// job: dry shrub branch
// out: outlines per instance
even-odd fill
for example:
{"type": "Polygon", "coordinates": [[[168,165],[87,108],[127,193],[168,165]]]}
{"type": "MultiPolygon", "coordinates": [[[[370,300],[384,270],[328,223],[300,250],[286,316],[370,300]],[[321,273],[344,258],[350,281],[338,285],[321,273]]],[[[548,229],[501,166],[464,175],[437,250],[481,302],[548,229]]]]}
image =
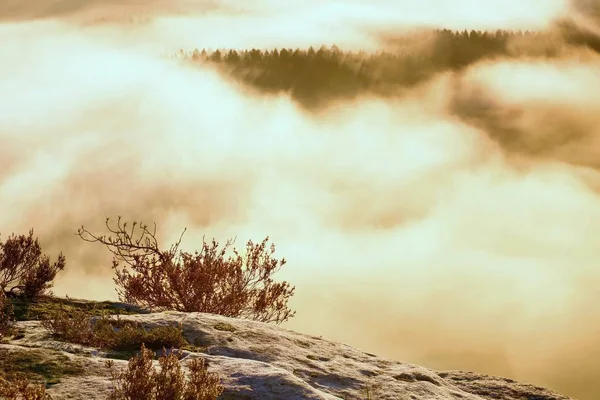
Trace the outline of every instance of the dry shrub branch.
{"type": "Polygon", "coordinates": [[[203,241],[201,250],[191,253],[178,250],[184,230],[178,241],[167,250],[161,250],[156,237],[156,223],[152,231],[145,225],[134,221],[130,229],[119,217],[115,228],[110,225],[110,219],[106,218],[106,225],[112,235],[96,236],[82,226],[77,233],[84,241],[103,243],[113,254],[114,281],[121,301],[161,310],[174,310],[186,312],[205,312],[231,317],[242,317],[264,322],[282,323],[295,315],[286,305],[295,288],[285,282],[274,282],[271,276],[286,263],[285,259],[278,260],[273,257],[275,245],[267,246],[268,237],[258,244],[248,240],[244,254],[233,248],[233,256],[225,255],[234,242],[230,239],[221,249],[214,239],[209,243],[203,241]],[[119,262],[123,262],[127,265],[119,270],[119,262]]]}
{"type": "Polygon", "coordinates": [[[17,236],[13,234],[4,242],[0,241],[0,289],[4,291],[8,288],[11,293],[17,288],[26,298],[33,298],[46,293],[46,291],[52,287],[52,282],[58,272],[64,269],[65,265],[65,256],[60,252],[57,261],[52,264],[48,255],[43,254],[38,239],[33,237],[33,229],[31,229],[28,236],[24,235],[17,236]]]}

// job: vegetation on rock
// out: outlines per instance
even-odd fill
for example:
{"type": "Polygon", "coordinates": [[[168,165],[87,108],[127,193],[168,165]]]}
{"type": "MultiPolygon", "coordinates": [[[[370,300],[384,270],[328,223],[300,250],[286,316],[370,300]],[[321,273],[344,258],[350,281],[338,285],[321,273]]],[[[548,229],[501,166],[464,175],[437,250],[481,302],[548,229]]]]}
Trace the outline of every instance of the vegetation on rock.
{"type": "Polygon", "coordinates": [[[286,305],[295,290],[286,282],[274,282],[271,276],[286,263],[285,259],[278,260],[273,257],[275,246],[267,247],[268,237],[258,244],[248,240],[244,254],[233,248],[233,256],[226,257],[227,250],[234,244],[230,239],[221,249],[214,238],[210,244],[203,241],[201,250],[191,253],[179,250],[181,239],[167,250],[161,250],[156,237],[156,224],[151,232],[146,225],[133,222],[130,231],[119,216],[116,226],[111,228],[108,217],[105,224],[113,236],[96,236],[82,227],[77,231],[80,237],[89,242],[97,242],[107,246],[114,255],[113,266],[116,275],[114,279],[120,299],[125,302],[160,310],[173,310],[185,312],[204,312],[239,318],[247,318],[259,321],[281,323],[295,315],[286,305]],[[119,262],[123,262],[127,265],[119,270],[119,262]]]}

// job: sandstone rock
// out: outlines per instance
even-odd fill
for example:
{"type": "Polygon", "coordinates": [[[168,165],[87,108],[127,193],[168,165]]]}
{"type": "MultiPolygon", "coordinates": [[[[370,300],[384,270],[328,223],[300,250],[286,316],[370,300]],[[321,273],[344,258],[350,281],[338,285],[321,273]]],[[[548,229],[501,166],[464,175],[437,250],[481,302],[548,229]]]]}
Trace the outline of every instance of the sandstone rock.
{"type": "MultiPolygon", "coordinates": [[[[566,397],[546,389],[509,380],[470,372],[456,371],[438,372],[415,365],[385,359],[360,351],[349,346],[313,336],[298,333],[269,324],[202,313],[162,312],[121,316],[121,319],[134,320],[148,327],[181,322],[186,340],[202,348],[203,352],[185,351],[181,363],[185,366],[194,357],[202,357],[208,362],[209,370],[220,374],[225,390],[220,399],[258,399],[262,400],[301,399],[329,400],[340,399],[415,400],[480,400],[484,399],[507,400],[570,400],[566,397]]],[[[109,371],[104,364],[107,357],[114,357],[109,353],[94,348],[57,341],[36,321],[22,321],[17,323],[23,334],[0,344],[0,352],[15,356],[20,352],[31,357],[35,354],[56,366],[69,365],[71,373],[65,373],[48,390],[54,399],[105,399],[110,391],[111,385],[109,371]]],[[[127,360],[115,359],[116,368],[125,368],[127,360]]]]}

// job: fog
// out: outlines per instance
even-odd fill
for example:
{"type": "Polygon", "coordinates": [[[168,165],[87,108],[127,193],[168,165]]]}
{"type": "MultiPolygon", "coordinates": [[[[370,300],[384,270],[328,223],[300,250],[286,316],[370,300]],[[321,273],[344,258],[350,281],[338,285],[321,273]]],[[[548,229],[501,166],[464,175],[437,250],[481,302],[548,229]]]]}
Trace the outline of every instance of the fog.
{"type": "Polygon", "coordinates": [[[79,226],[101,233],[106,216],[157,223],[160,242],[167,248],[188,227],[182,245],[187,249],[198,248],[203,235],[222,241],[237,236],[237,245],[269,236],[288,263],[277,277],[297,286],[290,305],[298,314],[283,327],[336,340],[385,357],[441,369],[464,369],[500,375],[547,386],[580,399],[594,399],[600,388],[597,378],[600,370],[600,291],[600,58],[591,51],[575,50],[562,60],[485,60],[461,72],[441,74],[393,100],[367,96],[337,103],[315,115],[303,110],[287,95],[260,96],[212,70],[161,57],[162,53],[190,47],[292,47],[337,43],[342,49],[381,49],[380,35],[438,26],[454,29],[554,29],[557,19],[569,17],[595,27],[587,2],[535,1],[419,1],[328,2],[254,2],[246,8],[226,3],[158,2],[108,2],[0,2],[0,227],[1,238],[33,228],[50,255],[65,252],[68,267],[56,278],[55,294],[90,299],[116,299],[110,264],[111,255],[103,246],[85,243],[74,234],[79,226]],[[146,18],[136,24],[119,18],[138,13],[146,18]]]}

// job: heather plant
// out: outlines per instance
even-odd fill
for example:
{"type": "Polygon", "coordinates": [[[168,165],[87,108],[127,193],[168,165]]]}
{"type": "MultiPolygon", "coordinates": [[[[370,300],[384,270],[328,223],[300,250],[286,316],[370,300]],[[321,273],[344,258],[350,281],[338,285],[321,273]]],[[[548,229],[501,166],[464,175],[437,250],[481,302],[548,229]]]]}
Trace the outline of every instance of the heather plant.
{"type": "Polygon", "coordinates": [[[160,326],[146,329],[136,322],[114,319],[111,315],[104,313],[94,321],[92,321],[93,311],[75,310],[67,311],[61,307],[52,312],[48,318],[42,321],[42,325],[52,333],[57,338],[68,342],[97,347],[118,351],[129,351],[137,349],[144,343],[147,348],[158,349],[165,347],[180,347],[188,345],[183,335],[183,329],[179,326],[160,326]]]}
{"type": "Polygon", "coordinates": [[[286,263],[285,259],[278,260],[273,257],[275,245],[267,247],[268,237],[259,243],[247,242],[244,255],[234,248],[232,257],[225,255],[234,242],[230,239],[221,249],[214,238],[210,244],[203,241],[201,250],[193,253],[178,250],[184,230],[178,241],[167,250],[161,250],[156,237],[156,223],[152,232],[146,225],[134,222],[129,230],[119,217],[116,226],[112,228],[107,217],[106,225],[112,235],[96,236],[82,227],[76,232],[84,241],[103,243],[113,254],[114,281],[121,301],[161,310],[173,310],[187,312],[204,312],[233,317],[247,318],[259,321],[281,323],[295,315],[286,305],[295,290],[286,282],[274,282],[271,276],[286,263]],[[126,263],[122,269],[118,268],[121,262],[126,263]]]}
{"type": "Polygon", "coordinates": [[[91,317],[86,311],[74,309],[68,312],[61,307],[51,312],[49,316],[41,321],[42,326],[51,332],[57,338],[73,343],[85,345],[92,345],[96,344],[94,339],[91,322],[91,317]]]}
{"type": "Polygon", "coordinates": [[[7,400],[52,400],[51,396],[47,393],[44,384],[33,384],[28,380],[24,378],[7,379],[1,376],[0,377],[0,399],[7,400]]]}
{"type": "Polygon", "coordinates": [[[179,360],[181,353],[171,349],[168,355],[163,347],[163,354],[159,359],[160,371],[156,371],[153,365],[153,359],[154,353],[142,345],[140,354],[133,357],[129,360],[127,370],[120,372],[115,372],[113,360],[109,360],[105,363],[110,370],[114,386],[108,400],[214,400],[224,391],[217,374],[208,372],[207,367],[203,359],[193,359],[188,364],[189,372],[189,378],[186,382],[185,375],[182,369],[179,360]]]}
{"type": "Polygon", "coordinates": [[[0,241],[0,290],[5,291],[8,287],[11,293],[18,289],[23,296],[27,298],[34,298],[43,294],[52,287],[52,282],[58,272],[64,269],[65,265],[65,258],[63,254],[59,253],[57,261],[51,263],[49,255],[43,254],[38,239],[33,237],[33,229],[31,229],[28,236],[24,235],[17,236],[13,234],[4,242],[0,241]]]}

